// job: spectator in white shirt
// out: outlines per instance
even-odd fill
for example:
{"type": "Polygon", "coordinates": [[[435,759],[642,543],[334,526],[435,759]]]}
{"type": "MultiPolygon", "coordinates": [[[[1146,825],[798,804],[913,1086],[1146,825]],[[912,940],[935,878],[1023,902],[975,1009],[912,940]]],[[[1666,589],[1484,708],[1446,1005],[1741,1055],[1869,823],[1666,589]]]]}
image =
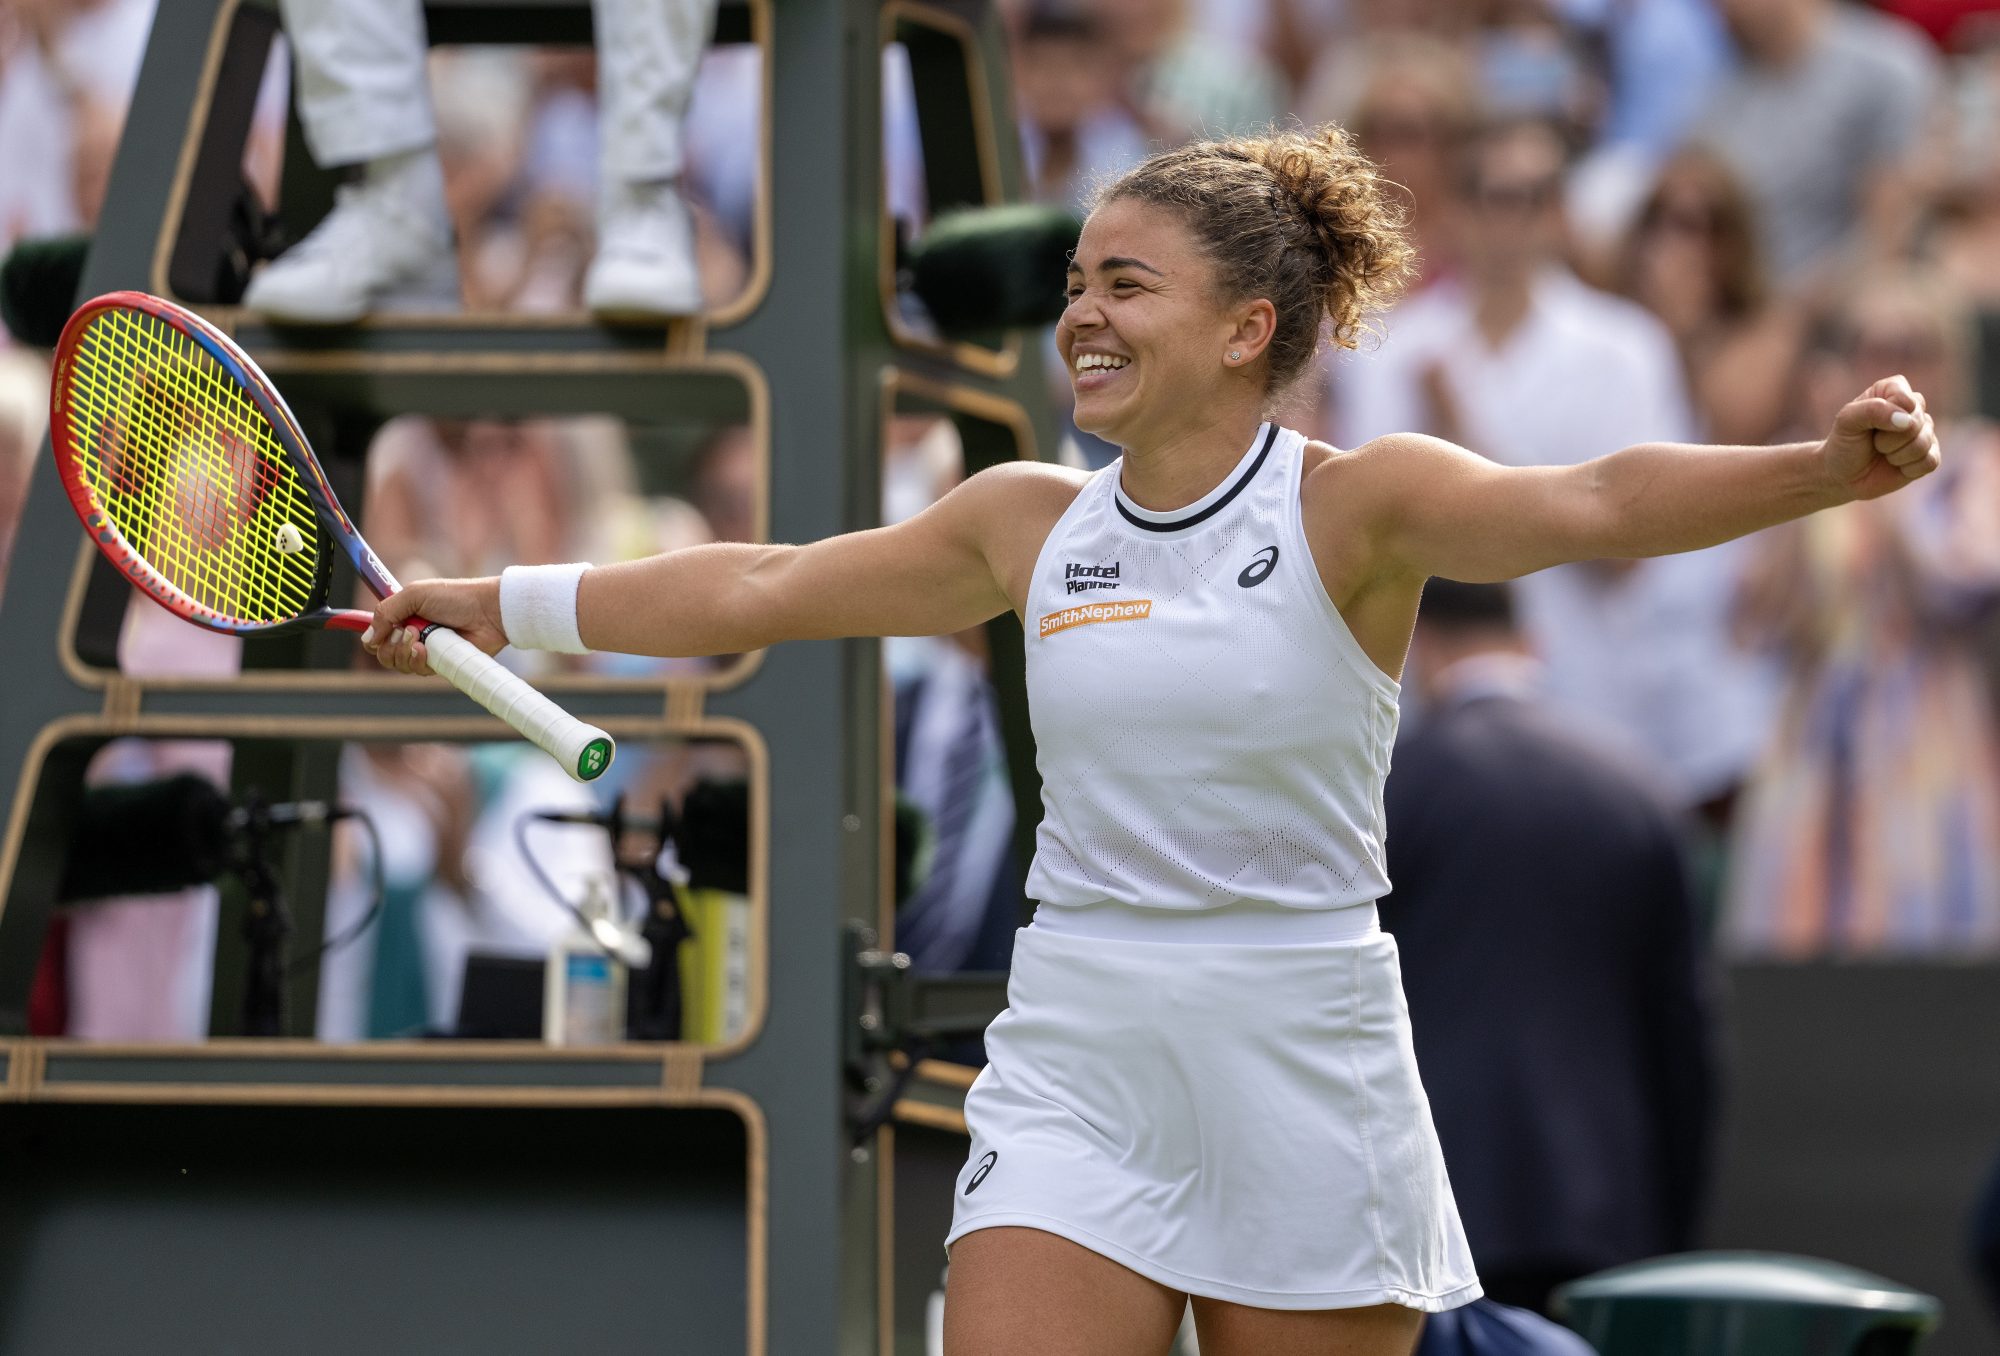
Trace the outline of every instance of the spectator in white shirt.
{"type": "MultiPolygon", "coordinates": [[[[1604,447],[1691,437],[1693,422],[1672,337],[1656,319],[1629,301],[1589,288],[1557,264],[1565,151],[1557,132],[1537,121],[1497,124],[1473,139],[1460,187],[1459,276],[1420,293],[1388,316],[1383,340],[1333,362],[1334,426],[1338,443],[1350,447],[1399,428],[1432,432],[1508,465],[1574,464],[1604,447]]],[[[1758,750],[1770,702],[1771,678],[1729,639],[1727,614],[1738,571],[1739,550],[1723,547],[1682,556],[1562,566],[1524,579],[1519,592],[1527,630],[1548,667],[1551,697],[1573,713],[1617,730],[1658,764],[1686,804],[1724,807],[1758,750]]]]}

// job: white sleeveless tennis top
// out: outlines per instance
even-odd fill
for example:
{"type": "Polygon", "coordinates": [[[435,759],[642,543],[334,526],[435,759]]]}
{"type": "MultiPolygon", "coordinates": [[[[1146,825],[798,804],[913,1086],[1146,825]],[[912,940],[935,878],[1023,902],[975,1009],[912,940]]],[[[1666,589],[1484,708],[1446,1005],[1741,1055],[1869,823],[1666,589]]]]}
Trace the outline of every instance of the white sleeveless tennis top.
{"type": "Polygon", "coordinates": [[[1266,423],[1234,471],[1198,502],[1165,514],[1140,508],[1120,489],[1121,458],[1092,477],[1051,532],[1038,557],[1027,595],[1026,676],[1045,806],[1027,892],[1049,912],[1114,903],[1186,911],[1218,910],[1239,902],[1319,911],[1372,901],[1387,892],[1382,797],[1398,715],[1398,685],[1366,657],[1326,593],[1304,538],[1299,502],[1305,436],[1266,423]]]}

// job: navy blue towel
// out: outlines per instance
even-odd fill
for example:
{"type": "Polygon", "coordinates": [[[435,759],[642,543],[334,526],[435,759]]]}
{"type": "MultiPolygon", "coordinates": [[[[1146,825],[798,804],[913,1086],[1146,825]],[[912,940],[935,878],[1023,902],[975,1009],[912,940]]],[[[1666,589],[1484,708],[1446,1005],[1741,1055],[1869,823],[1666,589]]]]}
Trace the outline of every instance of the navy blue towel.
{"type": "Polygon", "coordinates": [[[1414,1356],[1597,1356],[1592,1347],[1575,1333],[1537,1314],[1482,1299],[1464,1306],[1429,1316],[1414,1356]]]}

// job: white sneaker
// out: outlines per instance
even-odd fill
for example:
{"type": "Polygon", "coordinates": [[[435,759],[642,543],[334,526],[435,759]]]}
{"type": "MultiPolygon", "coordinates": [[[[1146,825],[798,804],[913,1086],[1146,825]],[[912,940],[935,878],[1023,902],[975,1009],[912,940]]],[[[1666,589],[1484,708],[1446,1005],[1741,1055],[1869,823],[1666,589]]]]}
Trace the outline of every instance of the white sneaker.
{"type": "Polygon", "coordinates": [[[593,313],[608,319],[657,319],[698,314],[704,307],[694,245],[694,224],[688,206],[673,183],[616,186],[609,191],[600,218],[598,248],[585,280],[585,303],[593,313]]]}
{"type": "Polygon", "coordinates": [[[346,324],[382,309],[457,309],[460,297],[457,260],[449,229],[410,205],[393,186],[368,182],[339,188],[334,209],[311,233],[255,275],[244,295],[244,305],[277,320],[303,324],[346,324]]]}

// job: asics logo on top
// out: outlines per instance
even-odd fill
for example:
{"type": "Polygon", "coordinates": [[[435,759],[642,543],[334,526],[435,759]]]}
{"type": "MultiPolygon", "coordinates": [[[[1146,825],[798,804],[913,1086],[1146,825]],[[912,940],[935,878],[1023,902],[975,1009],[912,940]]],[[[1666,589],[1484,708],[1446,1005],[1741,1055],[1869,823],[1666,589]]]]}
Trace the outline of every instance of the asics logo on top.
{"type": "Polygon", "coordinates": [[[978,1166],[963,1193],[969,1196],[985,1179],[997,1160],[997,1151],[988,1150],[979,1161],[978,1166]]]}
{"type": "Polygon", "coordinates": [[[1088,565],[1069,563],[1065,565],[1065,591],[1072,595],[1089,591],[1114,589],[1119,587],[1121,572],[1120,563],[1115,561],[1107,565],[1088,565]]]}
{"type": "Polygon", "coordinates": [[[1240,573],[1237,581],[1240,587],[1250,588],[1262,583],[1273,571],[1279,555],[1278,546],[1272,545],[1264,548],[1257,553],[1251,564],[1240,573]]]}

